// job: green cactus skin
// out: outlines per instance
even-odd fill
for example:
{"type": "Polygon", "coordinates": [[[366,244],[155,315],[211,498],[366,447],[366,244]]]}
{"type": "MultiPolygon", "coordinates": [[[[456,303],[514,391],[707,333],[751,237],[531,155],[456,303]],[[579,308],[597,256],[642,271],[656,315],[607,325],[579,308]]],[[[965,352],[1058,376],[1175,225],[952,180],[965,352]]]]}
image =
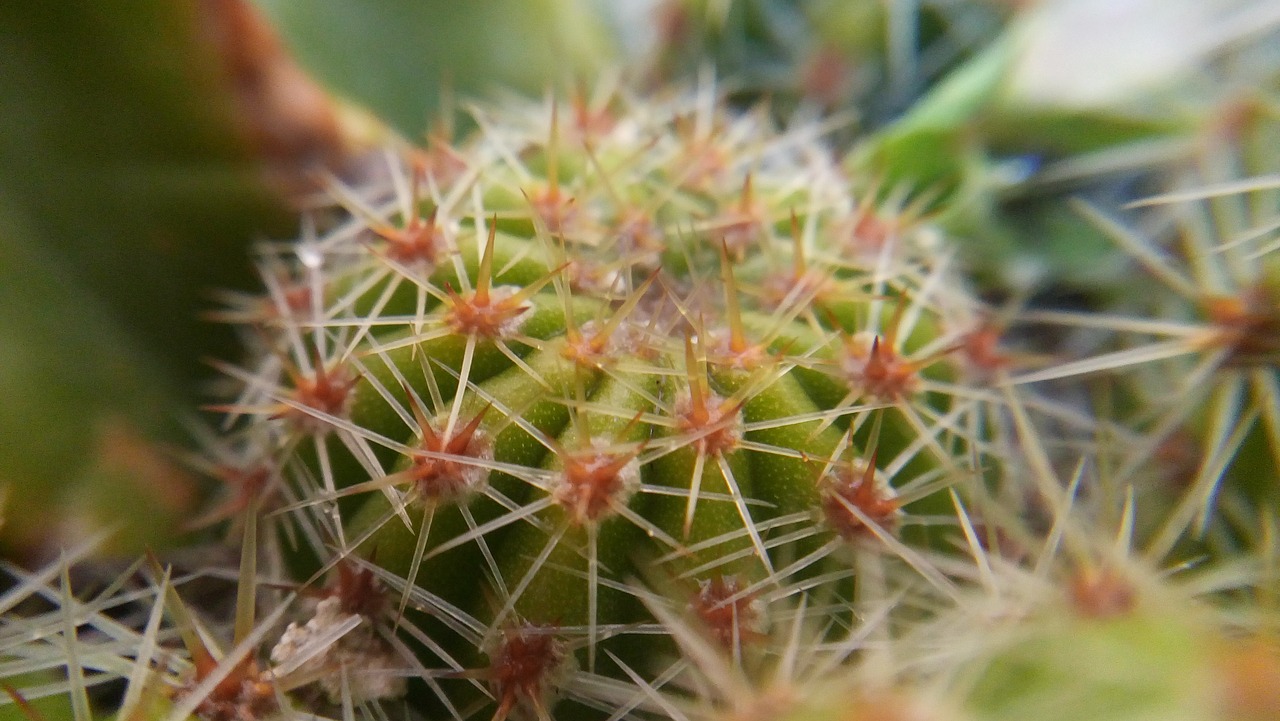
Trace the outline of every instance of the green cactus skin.
{"type": "MultiPolygon", "coordinates": [[[[233,370],[247,390],[229,409],[250,428],[266,428],[296,500],[286,509],[342,555],[357,554],[446,604],[413,621],[438,629],[442,607],[473,620],[480,637],[441,642],[441,649],[468,664],[482,664],[499,710],[540,710],[555,694],[538,679],[501,679],[502,638],[520,638],[520,628],[555,628],[587,672],[624,673],[613,659],[657,642],[632,587],[639,581],[675,588],[702,611],[709,634],[739,644],[750,638],[723,609],[810,577],[853,575],[845,548],[899,548],[898,533],[924,507],[937,514],[931,491],[960,482],[977,446],[947,415],[961,383],[960,340],[978,327],[981,309],[955,277],[934,237],[910,229],[865,237],[865,212],[812,127],[775,132],[761,114],[728,116],[707,91],[643,102],[622,97],[510,108],[477,115],[482,132],[450,153],[453,167],[415,151],[389,160],[383,180],[361,189],[334,188],[350,216],[288,250],[263,252],[273,302],[257,321],[265,356],[255,369],[233,370]],[[909,482],[916,491],[903,510],[891,487],[909,482]],[[897,478],[869,471],[868,463],[897,470],[897,478]]],[[[297,568],[332,566],[330,547],[288,552],[297,568]]],[[[421,663],[436,668],[442,660],[424,652],[421,663]]]]}

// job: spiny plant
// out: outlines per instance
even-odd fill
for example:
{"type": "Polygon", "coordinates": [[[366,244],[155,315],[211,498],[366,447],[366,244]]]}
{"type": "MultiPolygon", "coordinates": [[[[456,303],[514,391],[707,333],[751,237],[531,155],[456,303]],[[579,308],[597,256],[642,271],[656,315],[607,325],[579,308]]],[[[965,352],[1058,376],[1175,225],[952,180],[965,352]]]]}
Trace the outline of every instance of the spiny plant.
{"type": "Polygon", "coordinates": [[[1009,471],[1033,480],[1050,525],[1037,531],[1036,513],[1003,519],[1001,543],[984,543],[966,517],[966,537],[974,563],[962,599],[896,639],[896,650],[915,674],[950,688],[974,717],[986,719],[1039,718],[1266,718],[1280,707],[1274,684],[1278,659],[1270,601],[1274,563],[1269,554],[1232,553],[1188,563],[1162,548],[1143,547],[1133,486],[1128,486],[1120,510],[1105,507],[1117,500],[1106,492],[1116,468],[1094,457],[1080,460],[1070,478],[1054,478],[1044,441],[1028,426],[1024,426],[1024,463],[1010,465],[1009,471]]]}
{"type": "Polygon", "coordinates": [[[280,481],[266,516],[292,538],[277,543],[280,567],[316,577],[355,562],[386,579],[390,624],[422,633],[417,663],[439,670],[445,705],[458,714],[481,679],[502,718],[518,707],[546,716],[563,680],[576,674],[619,675],[631,662],[671,645],[637,597],[638,580],[684,601],[706,634],[737,654],[750,645],[771,601],[792,596],[807,584],[846,596],[859,594],[856,569],[874,555],[894,558],[935,584],[948,584],[925,558],[959,536],[944,489],[976,485],[1002,452],[968,416],[994,402],[971,338],[983,331],[983,310],[955,274],[947,248],[909,210],[874,205],[872,192],[853,188],[821,141],[821,125],[774,130],[765,112],[725,113],[712,88],[640,101],[608,86],[594,96],[474,112],[475,137],[385,157],[380,180],[358,188],[331,183],[337,207],[315,209],[310,233],[297,244],[263,246],[259,258],[270,293],[227,312],[246,324],[259,357],[244,366],[223,366],[244,388],[224,410],[231,435],[261,453],[249,465],[280,481]]]}
{"type": "MultiPolygon", "coordinates": [[[[768,107],[729,112],[714,85],[639,97],[608,81],[592,94],[473,108],[470,134],[457,139],[446,123],[423,149],[400,144],[370,161],[359,183],[330,178],[305,213],[303,238],[258,247],[264,295],[232,296],[215,316],[240,328],[248,353],[237,363],[217,362],[236,390],[211,408],[221,421],[191,465],[223,483],[225,495],[189,526],[223,523],[240,547],[232,604],[210,604],[201,577],[150,557],[86,594],[71,582],[79,550],[39,573],[5,566],[11,588],[0,599],[1,710],[36,721],[90,721],[103,710],[130,721],[258,721],[269,718],[664,718],[685,721],[1080,718],[1252,721],[1280,715],[1280,665],[1274,472],[1230,460],[1276,450],[1274,220],[1254,205],[1219,207],[1241,184],[1195,191],[1210,213],[1184,220],[1188,274],[1102,214],[1084,209],[1174,293],[1140,298],[1154,309],[1144,317],[989,309],[971,293],[931,215],[938,196],[866,173],[823,141],[840,122],[775,125],[768,107]],[[1006,336],[1051,323],[1108,331],[1105,350],[1050,363],[1008,350],[1006,336]],[[1209,452],[1174,502],[1142,488],[1164,443],[1181,427],[1209,452]],[[1088,374],[1138,368],[1118,376],[1110,410],[1043,386],[1088,374]],[[1168,306],[1202,314],[1197,322],[1151,321],[1168,306]],[[1142,382],[1181,378],[1172,402],[1142,382]],[[1131,335],[1171,337],[1169,342],[1129,345],[1131,335]],[[1206,396],[1216,398],[1207,421],[1195,417],[1206,396]]],[[[1273,181],[1247,180],[1245,189],[1271,193],[1273,181]]]]}
{"type": "MultiPolygon", "coordinates": [[[[1009,464],[1009,475],[1030,480],[1050,524],[1041,530],[1036,516],[980,519],[951,494],[963,538],[964,554],[931,554],[930,563],[947,585],[928,583],[904,564],[863,565],[856,622],[845,615],[850,604],[831,583],[822,592],[808,579],[790,585],[790,593],[769,605],[769,624],[758,624],[753,601],[731,605],[738,637],[727,643],[720,625],[707,625],[707,609],[666,588],[633,589],[655,621],[648,631],[670,636],[680,653],[629,661],[607,649],[623,678],[610,678],[562,664],[568,647],[536,625],[507,630],[490,668],[454,672],[426,669],[405,641],[432,642],[412,624],[389,628],[395,615],[378,586],[408,587],[403,578],[363,560],[340,566],[331,583],[310,592],[312,617],[277,634],[295,593],[255,622],[256,520],[246,522],[235,617],[210,626],[184,602],[197,578],[151,565],[149,580],[139,584],[130,568],[85,601],[72,594],[69,573],[88,546],[38,574],[5,568],[17,583],[0,601],[3,610],[42,599],[47,609],[8,618],[0,644],[8,692],[30,717],[92,719],[89,690],[106,682],[124,681],[121,716],[152,719],[262,719],[325,708],[326,696],[345,718],[391,712],[367,707],[370,698],[399,693],[405,676],[432,681],[447,675],[488,681],[494,691],[515,688],[508,711],[533,710],[550,688],[617,717],[656,717],[686,720],[863,718],[946,719],[1078,718],[1081,709],[1100,719],[1172,718],[1251,721],[1275,717],[1280,666],[1266,584],[1275,582],[1275,557],[1234,557],[1202,568],[1163,565],[1134,548],[1134,497],[1109,529],[1085,489],[1105,485],[1082,463],[1070,479],[1055,478],[1037,431],[1024,423],[1025,462],[1009,464]],[[278,635],[269,662],[254,650],[278,635]],[[550,657],[559,667],[550,679],[539,666],[550,657]]],[[[461,635],[478,644],[485,626],[464,611],[450,611],[461,635]]],[[[414,608],[440,608],[439,600],[423,585],[412,589],[414,608]]]]}
{"type": "Polygon", "coordinates": [[[1116,377],[1108,405],[1124,427],[1140,431],[1115,470],[1116,487],[1132,486],[1144,494],[1139,525],[1150,554],[1159,557],[1177,548],[1188,554],[1203,553],[1205,544],[1231,549],[1250,545],[1259,527],[1274,525],[1278,508],[1275,469],[1280,459],[1280,390],[1276,370],[1280,316],[1280,287],[1275,236],[1275,178],[1259,175],[1268,164],[1264,155],[1243,153],[1272,129],[1261,110],[1248,103],[1224,111],[1239,116],[1228,129],[1217,128],[1167,192],[1142,200],[1129,209],[1153,209],[1159,233],[1146,233],[1131,223],[1083,204],[1077,209],[1106,232],[1154,282],[1148,295],[1122,311],[1105,314],[1037,310],[1022,314],[1020,322],[1109,332],[1087,357],[1014,376],[1013,383],[1027,383],[1105,371],[1116,377]]]}

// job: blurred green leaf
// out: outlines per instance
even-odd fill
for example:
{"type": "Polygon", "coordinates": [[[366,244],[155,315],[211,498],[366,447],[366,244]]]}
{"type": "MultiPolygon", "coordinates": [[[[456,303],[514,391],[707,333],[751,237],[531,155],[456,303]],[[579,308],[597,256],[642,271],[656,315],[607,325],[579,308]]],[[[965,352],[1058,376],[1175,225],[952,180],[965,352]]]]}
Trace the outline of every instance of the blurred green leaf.
{"type": "Polygon", "coordinates": [[[78,520],[115,521],[150,532],[136,539],[153,544],[167,528],[138,472],[155,458],[151,438],[175,437],[174,420],[201,393],[198,379],[208,376],[202,356],[233,356],[235,345],[231,331],[199,320],[213,288],[250,287],[249,242],[262,232],[288,233],[292,223],[241,137],[223,67],[201,37],[196,1],[102,0],[98,2],[0,3],[0,96],[6,99],[0,118],[0,395],[5,401],[0,417],[0,484],[9,488],[3,535],[6,546],[83,530],[61,513],[63,503],[77,505],[78,520]],[[99,513],[82,502],[93,495],[114,500],[113,509],[99,513]],[[92,480],[110,476],[115,481],[86,495],[92,480]],[[122,455],[121,438],[131,439],[136,455],[122,455]]]}
{"type": "MultiPolygon", "coordinates": [[[[198,312],[208,307],[207,291],[216,287],[247,286],[250,277],[246,251],[251,237],[269,228],[284,233],[289,226],[278,200],[265,188],[258,164],[240,140],[219,62],[199,39],[194,1],[156,3],[151,0],[104,0],[100,2],[0,3],[0,96],[5,98],[5,112],[0,114],[0,212],[22,227],[23,242],[42,249],[64,283],[77,286],[88,298],[104,303],[126,335],[187,381],[203,375],[198,358],[209,353],[225,355],[233,349],[230,332],[195,321],[198,312]]],[[[29,311],[39,315],[45,303],[36,301],[29,311]]],[[[6,275],[0,282],[6,285],[23,281],[6,275]]]]}
{"type": "Polygon", "coordinates": [[[300,62],[335,92],[364,105],[411,138],[420,135],[438,108],[442,84],[447,84],[462,97],[475,97],[500,89],[538,94],[549,84],[591,80],[600,69],[615,61],[616,39],[595,4],[587,0],[281,0],[257,0],[281,32],[300,62]]]}
{"type": "Polygon", "coordinates": [[[1032,95],[1015,83],[1027,55],[1057,39],[1034,12],[1023,13],[981,53],[961,65],[931,89],[907,114],[865,139],[849,154],[847,165],[870,178],[883,197],[906,195],[928,201],[928,209],[956,237],[962,239],[965,263],[991,288],[1025,287],[1026,283],[1064,284],[1097,289],[1118,280],[1119,266],[1113,244],[1063,205],[1067,196],[1110,181],[1101,177],[1079,179],[1075,185],[1031,198],[1006,197],[1040,167],[1056,160],[1128,148],[1188,134],[1194,127],[1194,119],[1170,111],[1154,112],[1137,95],[1125,103],[1086,107],[1054,102],[1049,94],[1032,95]]]}
{"type": "MultiPolygon", "coordinates": [[[[25,545],[64,531],[63,505],[84,490],[83,480],[99,463],[101,425],[111,421],[157,437],[171,423],[181,395],[172,374],[165,372],[154,356],[141,349],[128,331],[79,279],[63,270],[55,249],[29,240],[34,235],[8,217],[0,217],[0,277],[8,281],[0,283],[0,395],[5,401],[0,423],[0,487],[7,488],[2,545],[25,545]]],[[[145,512],[148,500],[133,494],[126,508],[145,512]]],[[[118,515],[112,520],[146,526],[146,518],[118,515]]]]}

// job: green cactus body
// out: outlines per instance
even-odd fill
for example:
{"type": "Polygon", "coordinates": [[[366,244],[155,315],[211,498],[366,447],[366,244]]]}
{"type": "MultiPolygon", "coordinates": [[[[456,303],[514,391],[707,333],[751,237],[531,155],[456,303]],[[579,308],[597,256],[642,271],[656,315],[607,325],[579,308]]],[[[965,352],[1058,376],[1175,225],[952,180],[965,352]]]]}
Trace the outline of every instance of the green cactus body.
{"type": "Polygon", "coordinates": [[[827,151],[806,128],[776,135],[759,114],[733,118],[703,94],[644,103],[617,98],[586,121],[562,108],[526,107],[482,119],[483,134],[456,152],[469,165],[461,180],[437,178],[392,161],[385,183],[339,193],[356,217],[268,264],[311,279],[322,300],[300,318],[283,309],[264,334],[275,344],[259,373],[241,372],[266,397],[290,409],[273,426],[300,499],[290,513],[307,518],[342,555],[356,553],[446,605],[417,618],[424,628],[438,628],[431,616],[466,614],[471,631],[448,651],[487,681],[500,709],[537,708],[556,694],[531,670],[523,678],[512,669],[556,668],[525,657],[557,638],[588,670],[612,667],[601,650],[669,645],[646,627],[635,583],[676,590],[713,638],[735,647],[756,637],[743,628],[751,600],[822,572],[851,577],[845,545],[876,546],[878,534],[897,535],[900,513],[888,481],[871,464],[938,475],[968,439],[918,434],[948,412],[949,340],[971,330],[974,301],[911,233],[885,236],[872,264],[853,260],[846,231],[862,211],[827,151]],[[331,393],[304,388],[306,371],[280,381],[270,376],[281,366],[322,369],[345,384],[331,393]],[[868,423],[870,408],[887,405],[891,420],[868,423]],[[865,447],[874,424],[877,448],[865,447]]]}
{"type": "Polygon", "coordinates": [[[1144,615],[1139,617],[1098,621],[1073,619],[1065,623],[1043,624],[993,658],[970,700],[978,717],[986,719],[1050,718],[1141,719],[1213,719],[1211,684],[1201,682],[1208,672],[1203,657],[1206,649],[1180,619],[1144,615]]]}

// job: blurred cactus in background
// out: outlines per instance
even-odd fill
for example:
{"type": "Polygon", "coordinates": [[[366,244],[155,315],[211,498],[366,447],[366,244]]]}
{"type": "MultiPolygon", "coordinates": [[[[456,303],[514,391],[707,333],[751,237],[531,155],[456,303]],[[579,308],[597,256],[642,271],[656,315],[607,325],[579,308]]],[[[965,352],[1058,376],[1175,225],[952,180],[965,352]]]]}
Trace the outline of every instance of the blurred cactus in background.
{"type": "Polygon", "coordinates": [[[1261,721],[1280,717],[1280,143],[1280,7],[1271,1],[910,0],[352,1],[117,0],[0,9],[0,126],[0,549],[0,719],[256,721],[271,718],[797,719],[1261,721]]]}

